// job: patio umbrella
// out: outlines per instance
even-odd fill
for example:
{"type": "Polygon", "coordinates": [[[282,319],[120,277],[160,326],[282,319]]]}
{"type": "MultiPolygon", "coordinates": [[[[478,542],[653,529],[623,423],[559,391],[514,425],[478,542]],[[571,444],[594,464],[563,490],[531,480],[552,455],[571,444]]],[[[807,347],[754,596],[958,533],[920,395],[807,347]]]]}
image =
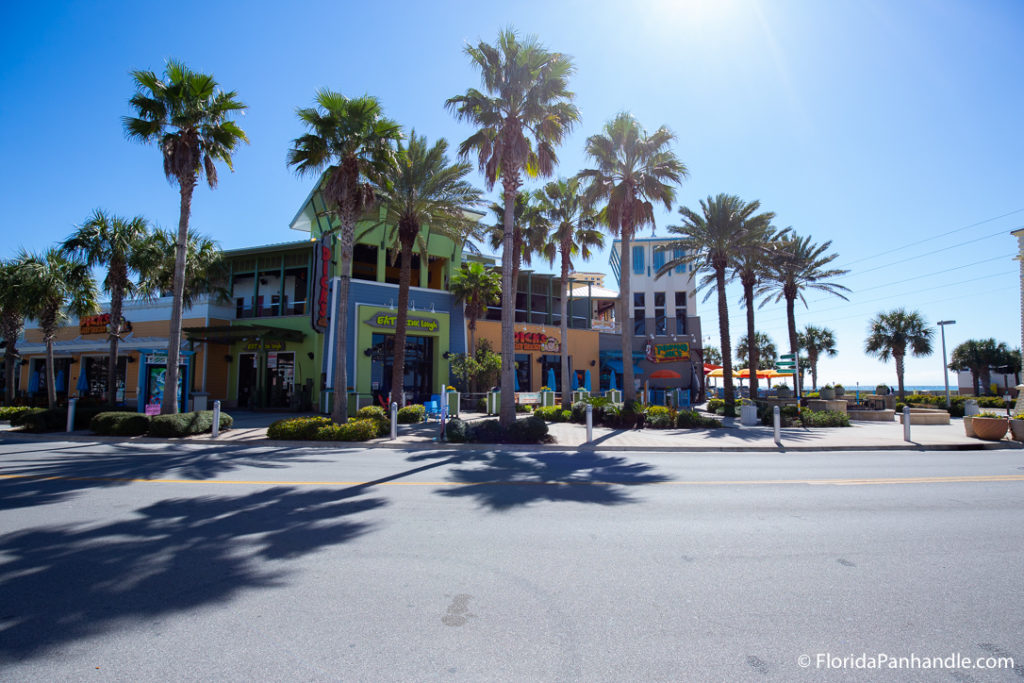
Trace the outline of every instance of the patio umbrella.
{"type": "Polygon", "coordinates": [[[518,378],[518,373],[514,371],[514,391],[519,392],[520,390],[520,384],[518,378]]]}
{"type": "Polygon", "coordinates": [[[610,374],[609,390],[617,390],[616,383],[616,374],[613,369],[610,374]]]}
{"type": "Polygon", "coordinates": [[[571,374],[573,375],[572,388],[574,391],[579,389],[579,380],[578,373],[574,372],[571,374]]]}
{"type": "Polygon", "coordinates": [[[591,374],[590,370],[586,370],[584,380],[584,387],[589,393],[591,390],[591,374]]]}
{"type": "Polygon", "coordinates": [[[661,369],[653,372],[648,376],[652,379],[666,378],[670,378],[677,379],[682,377],[678,372],[668,369],[661,369]]]}
{"type": "Polygon", "coordinates": [[[65,391],[66,379],[64,369],[57,372],[55,379],[55,389],[57,392],[61,392],[65,391]]]}
{"type": "Polygon", "coordinates": [[[548,373],[547,382],[547,386],[553,391],[556,386],[556,378],[555,373],[553,368],[549,368],[548,373]]]}
{"type": "Polygon", "coordinates": [[[38,371],[37,369],[33,369],[30,374],[28,386],[28,393],[36,393],[39,389],[40,380],[38,371]]]}
{"type": "Polygon", "coordinates": [[[84,360],[82,364],[76,387],[77,390],[80,394],[88,392],[89,386],[84,360]]]}
{"type": "Polygon", "coordinates": [[[703,364],[704,373],[706,374],[722,368],[722,366],[708,363],[703,364]]]}

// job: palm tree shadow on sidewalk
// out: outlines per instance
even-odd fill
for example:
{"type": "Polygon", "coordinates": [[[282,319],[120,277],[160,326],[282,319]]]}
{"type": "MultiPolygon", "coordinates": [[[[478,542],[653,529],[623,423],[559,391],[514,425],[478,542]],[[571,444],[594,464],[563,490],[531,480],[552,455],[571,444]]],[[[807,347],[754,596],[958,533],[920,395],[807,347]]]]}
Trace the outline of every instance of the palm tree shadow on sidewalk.
{"type": "Polygon", "coordinates": [[[655,473],[651,465],[640,462],[630,462],[626,458],[582,451],[576,452],[496,453],[481,467],[451,470],[450,480],[456,485],[436,490],[442,495],[450,497],[475,497],[481,506],[500,511],[540,502],[575,502],[605,505],[617,505],[638,502],[624,487],[668,481],[666,476],[655,473]]]}

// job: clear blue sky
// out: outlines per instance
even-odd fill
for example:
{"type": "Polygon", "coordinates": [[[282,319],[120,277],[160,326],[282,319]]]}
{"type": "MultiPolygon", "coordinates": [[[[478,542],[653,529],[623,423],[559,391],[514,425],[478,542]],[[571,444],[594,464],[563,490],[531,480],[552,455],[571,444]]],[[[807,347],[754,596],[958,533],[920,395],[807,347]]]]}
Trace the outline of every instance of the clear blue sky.
{"type": "MultiPolygon", "coordinates": [[[[171,6],[134,3],[4,3],[0,8],[0,196],[4,209],[2,258],[22,247],[35,251],[63,238],[97,206],[122,214],[142,214],[164,227],[174,227],[178,216],[177,191],[164,180],[158,150],[126,142],[119,122],[132,91],[129,69],[161,70],[168,57],[212,73],[250,107],[242,123],[253,143],[237,153],[234,175],[223,171],[217,191],[196,190],[192,224],[230,248],[295,239],[286,226],[312,184],[291,174],[284,162],[289,142],[302,132],[293,109],[309,104],[317,87],[379,96],[390,116],[432,139],[443,136],[456,144],[471,132],[442,109],[444,99],[479,83],[461,49],[467,41],[493,40],[499,28],[511,25],[574,57],[579,72],[572,81],[584,121],[561,150],[560,174],[570,175],[584,166],[583,141],[619,110],[631,110],[649,129],[665,123],[678,135],[676,150],[692,175],[680,188],[679,201],[693,208],[706,195],[725,192],[760,201],[786,226],[832,244],[853,273],[841,281],[855,290],[850,303],[810,296],[810,309],[798,308],[798,326],[813,322],[835,329],[841,353],[820,366],[824,381],[895,384],[895,370],[861,352],[868,318],[899,305],[920,310],[929,321],[956,319],[947,340],[950,347],[970,337],[990,337],[1020,345],[1019,283],[1011,230],[1024,225],[1022,110],[1024,6],[1018,2],[670,0],[628,2],[388,3],[386,11],[374,3],[178,2],[171,6]],[[948,231],[1007,215],[945,236],[948,231]]],[[[908,384],[942,384],[937,334],[935,356],[907,362],[908,384]]],[[[786,321],[780,305],[759,310],[759,327],[784,346],[786,321]]],[[[705,330],[717,345],[717,317],[711,302],[699,307],[705,330]]],[[[734,339],[744,332],[738,292],[729,292],[734,339]]],[[[609,270],[605,253],[580,269],[609,270]]],[[[659,234],[677,219],[674,213],[659,215],[659,234]]]]}

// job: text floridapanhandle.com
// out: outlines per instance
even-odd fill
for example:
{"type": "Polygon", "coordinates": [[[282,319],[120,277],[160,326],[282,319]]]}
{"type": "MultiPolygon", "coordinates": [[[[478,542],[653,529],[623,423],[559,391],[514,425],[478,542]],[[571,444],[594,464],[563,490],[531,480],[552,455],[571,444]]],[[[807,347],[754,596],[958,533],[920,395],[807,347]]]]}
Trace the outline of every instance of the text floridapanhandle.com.
{"type": "Polygon", "coordinates": [[[955,653],[943,656],[920,656],[915,654],[896,656],[885,653],[868,653],[839,655],[831,653],[818,653],[814,655],[802,654],[797,659],[798,665],[803,668],[830,669],[1013,669],[1015,666],[1013,658],[992,656],[974,658],[955,653]]]}

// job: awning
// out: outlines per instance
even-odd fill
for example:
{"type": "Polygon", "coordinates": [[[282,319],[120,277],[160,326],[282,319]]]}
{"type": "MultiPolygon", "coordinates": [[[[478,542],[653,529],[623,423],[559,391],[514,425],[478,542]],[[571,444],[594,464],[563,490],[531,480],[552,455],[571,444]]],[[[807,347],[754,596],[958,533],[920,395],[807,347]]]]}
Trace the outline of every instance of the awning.
{"type": "Polygon", "coordinates": [[[298,342],[304,340],[305,334],[301,331],[264,325],[234,325],[232,326],[219,326],[183,328],[186,338],[190,341],[220,344],[228,344],[245,339],[254,339],[288,341],[298,342]]]}
{"type": "MultiPolygon", "coordinates": [[[[624,372],[622,360],[606,360],[602,364],[620,374],[624,372]]],[[[643,370],[638,366],[634,364],[633,367],[633,371],[634,375],[638,375],[643,374],[643,370]]]]}

